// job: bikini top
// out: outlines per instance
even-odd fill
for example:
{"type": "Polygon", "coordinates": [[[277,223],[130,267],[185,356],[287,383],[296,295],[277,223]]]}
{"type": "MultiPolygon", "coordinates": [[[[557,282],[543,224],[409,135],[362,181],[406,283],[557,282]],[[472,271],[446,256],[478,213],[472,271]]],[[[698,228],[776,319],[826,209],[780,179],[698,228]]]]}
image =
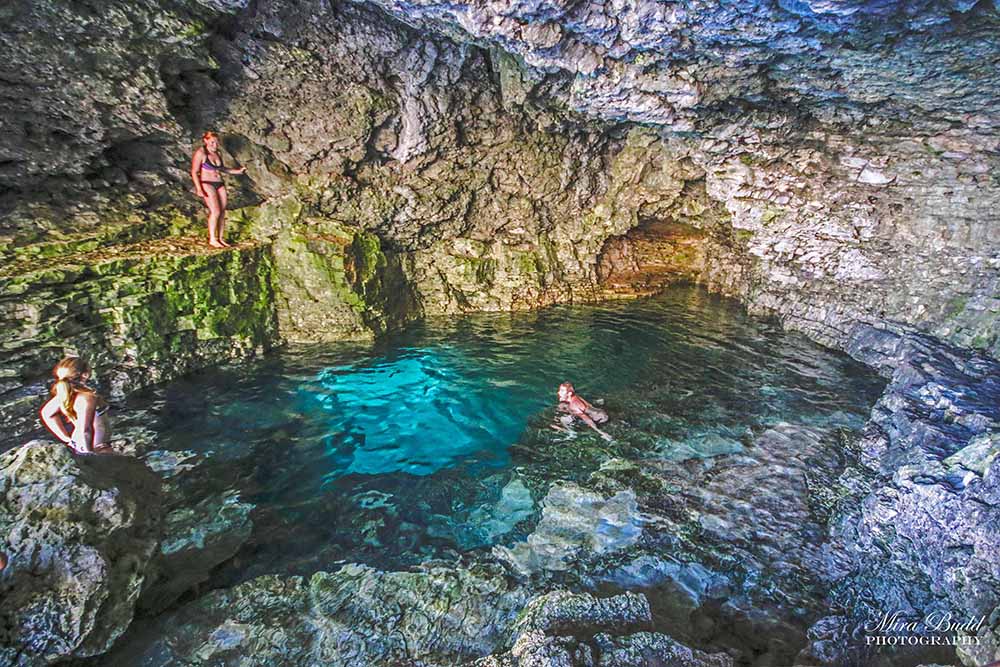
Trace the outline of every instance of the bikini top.
{"type": "Polygon", "coordinates": [[[220,163],[217,165],[211,162],[209,155],[206,150],[205,156],[201,165],[201,169],[206,169],[212,171],[221,171],[225,168],[223,160],[221,155],[219,155],[220,163]]]}

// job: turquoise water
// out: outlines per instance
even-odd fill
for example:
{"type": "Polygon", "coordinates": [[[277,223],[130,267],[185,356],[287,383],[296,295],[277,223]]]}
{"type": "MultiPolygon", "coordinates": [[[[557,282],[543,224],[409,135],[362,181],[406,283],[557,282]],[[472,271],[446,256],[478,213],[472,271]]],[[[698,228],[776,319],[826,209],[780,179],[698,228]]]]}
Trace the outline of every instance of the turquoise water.
{"type": "Polygon", "coordinates": [[[222,368],[156,390],[135,403],[154,413],[159,446],[206,456],[188,486],[193,497],[233,488],[254,505],[255,533],[241,554],[220,576],[231,580],[276,571],[304,573],[352,560],[393,568],[524,539],[538,516],[538,503],[554,479],[582,480],[609,458],[683,460],[744,452],[756,432],[782,421],[828,429],[858,429],[883,385],[867,368],[768,322],[746,316],[737,305],[695,289],[678,288],[652,299],[598,305],[556,307],[533,313],[472,316],[454,320],[430,320],[373,344],[345,344],[289,348],[258,362],[222,368]],[[614,441],[606,443],[580,423],[566,433],[553,430],[557,385],[570,380],[590,402],[601,402],[612,417],[606,429],[614,441]]]}

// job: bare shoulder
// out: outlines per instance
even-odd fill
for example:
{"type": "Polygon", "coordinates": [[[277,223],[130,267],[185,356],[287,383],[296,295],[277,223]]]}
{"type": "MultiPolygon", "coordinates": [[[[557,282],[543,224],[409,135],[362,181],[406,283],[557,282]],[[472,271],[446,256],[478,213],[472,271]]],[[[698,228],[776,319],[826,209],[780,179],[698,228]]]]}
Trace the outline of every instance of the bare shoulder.
{"type": "Polygon", "coordinates": [[[93,406],[97,404],[97,398],[95,394],[89,391],[79,391],[74,398],[74,409],[78,412],[93,406]]]}

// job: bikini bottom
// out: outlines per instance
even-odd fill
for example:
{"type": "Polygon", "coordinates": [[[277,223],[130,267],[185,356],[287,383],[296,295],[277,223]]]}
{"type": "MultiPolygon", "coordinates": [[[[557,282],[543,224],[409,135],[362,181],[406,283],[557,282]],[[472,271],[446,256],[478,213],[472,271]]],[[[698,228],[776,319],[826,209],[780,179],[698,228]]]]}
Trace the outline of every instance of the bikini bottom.
{"type": "Polygon", "coordinates": [[[220,188],[224,188],[226,184],[222,181],[201,181],[202,186],[210,186],[214,188],[217,192],[220,188]]]}

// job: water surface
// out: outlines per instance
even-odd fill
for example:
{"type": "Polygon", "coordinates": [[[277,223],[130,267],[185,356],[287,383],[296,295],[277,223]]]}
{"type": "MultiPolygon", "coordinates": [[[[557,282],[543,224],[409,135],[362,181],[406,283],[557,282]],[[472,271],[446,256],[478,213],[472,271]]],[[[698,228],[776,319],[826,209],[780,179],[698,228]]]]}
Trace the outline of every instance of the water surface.
{"type": "Polygon", "coordinates": [[[596,305],[555,307],[532,313],[470,316],[452,320],[429,320],[375,343],[291,347],[260,361],[217,369],[151,391],[132,403],[152,411],[161,448],[204,455],[206,462],[188,485],[192,497],[231,488],[256,505],[253,536],[238,558],[220,571],[220,585],[267,572],[306,573],[354,560],[390,569],[524,539],[538,516],[538,504],[553,479],[583,480],[608,458],[685,460],[744,453],[755,435],[779,421],[831,429],[858,429],[883,385],[868,369],[799,335],[783,332],[776,323],[748,317],[737,304],[691,288],[674,288],[656,298],[596,305]],[[569,434],[552,431],[556,388],[562,381],[572,381],[580,394],[608,409],[613,443],[604,443],[580,423],[569,434]]]}

